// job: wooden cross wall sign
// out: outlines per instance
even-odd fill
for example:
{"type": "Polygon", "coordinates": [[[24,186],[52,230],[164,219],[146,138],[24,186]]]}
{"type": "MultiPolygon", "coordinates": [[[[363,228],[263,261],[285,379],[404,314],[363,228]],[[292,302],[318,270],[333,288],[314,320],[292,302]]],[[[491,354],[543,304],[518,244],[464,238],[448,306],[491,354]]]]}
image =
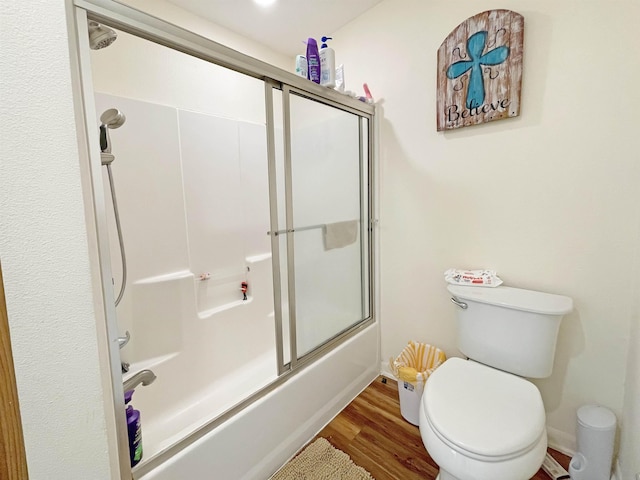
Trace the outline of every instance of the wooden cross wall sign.
{"type": "Polygon", "coordinates": [[[462,23],[444,40],[438,51],[437,106],[437,130],[440,131],[474,125],[519,115],[523,56],[524,17],[510,10],[491,10],[473,16],[462,23]]]}

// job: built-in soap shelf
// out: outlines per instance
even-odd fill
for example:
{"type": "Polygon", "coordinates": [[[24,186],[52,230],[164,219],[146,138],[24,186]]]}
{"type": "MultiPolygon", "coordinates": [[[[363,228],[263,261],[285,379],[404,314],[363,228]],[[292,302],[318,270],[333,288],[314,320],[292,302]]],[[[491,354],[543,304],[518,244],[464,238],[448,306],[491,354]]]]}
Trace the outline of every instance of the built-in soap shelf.
{"type": "Polygon", "coordinates": [[[243,300],[241,285],[247,278],[247,267],[244,265],[232,268],[222,269],[218,271],[210,273],[205,280],[196,282],[196,289],[198,317],[201,319],[207,319],[219,313],[242,305],[250,301],[249,299],[243,300]]]}
{"type": "Polygon", "coordinates": [[[246,300],[240,300],[227,303],[221,305],[198,313],[199,319],[204,320],[209,318],[215,315],[234,308],[239,307],[245,306],[253,302],[253,296],[248,295],[246,300]]]}
{"type": "Polygon", "coordinates": [[[181,270],[175,272],[149,277],[143,278],[134,282],[135,284],[140,285],[160,283],[177,280],[193,276],[192,272],[188,270],[181,270]]]}
{"type": "Polygon", "coordinates": [[[246,257],[246,262],[249,264],[253,264],[267,260],[271,259],[272,256],[270,252],[268,253],[260,254],[252,256],[246,257]]]}
{"type": "Polygon", "coordinates": [[[205,279],[201,275],[194,275],[197,280],[198,310],[198,319],[205,320],[226,311],[239,307],[246,306],[253,302],[253,296],[248,293],[246,301],[242,299],[241,282],[249,281],[249,291],[256,288],[255,281],[260,279],[260,275],[254,277],[251,272],[260,265],[271,260],[271,252],[244,257],[245,266],[233,268],[213,273],[205,272],[205,279]]]}
{"type": "Polygon", "coordinates": [[[246,269],[241,269],[233,272],[213,273],[205,272],[196,276],[197,279],[203,281],[202,286],[221,285],[231,283],[236,283],[239,285],[245,278],[246,273],[246,269]]]}

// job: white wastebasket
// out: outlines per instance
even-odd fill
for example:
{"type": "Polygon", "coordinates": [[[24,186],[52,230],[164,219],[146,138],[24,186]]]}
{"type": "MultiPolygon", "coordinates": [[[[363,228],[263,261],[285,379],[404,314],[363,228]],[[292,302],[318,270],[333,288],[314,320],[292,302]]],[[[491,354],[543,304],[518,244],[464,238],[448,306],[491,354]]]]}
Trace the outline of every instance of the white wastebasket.
{"type": "Polygon", "coordinates": [[[424,389],[424,385],[430,374],[446,360],[446,355],[440,349],[425,343],[410,341],[398,357],[389,361],[390,367],[398,382],[399,402],[402,417],[410,423],[419,426],[419,410],[420,402],[424,389]]]}
{"type": "Polygon", "coordinates": [[[617,422],[614,413],[610,410],[604,407],[596,405],[588,405],[579,408],[577,412],[577,451],[571,460],[569,467],[569,473],[572,480],[610,480],[612,464],[614,443],[617,422]]]}
{"type": "Polygon", "coordinates": [[[401,413],[402,417],[410,423],[417,426],[419,425],[419,410],[420,402],[424,389],[424,385],[422,382],[418,382],[415,386],[411,383],[399,379],[398,382],[399,400],[401,413]]]}

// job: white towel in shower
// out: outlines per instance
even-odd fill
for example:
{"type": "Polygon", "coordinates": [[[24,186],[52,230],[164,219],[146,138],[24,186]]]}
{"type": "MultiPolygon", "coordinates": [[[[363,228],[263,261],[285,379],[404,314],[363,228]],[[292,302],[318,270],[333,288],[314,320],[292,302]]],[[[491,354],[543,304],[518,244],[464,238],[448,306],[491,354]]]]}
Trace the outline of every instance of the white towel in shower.
{"type": "Polygon", "coordinates": [[[355,219],[350,221],[336,222],[337,223],[326,224],[323,229],[325,250],[340,248],[353,244],[357,240],[359,222],[355,219]]]}

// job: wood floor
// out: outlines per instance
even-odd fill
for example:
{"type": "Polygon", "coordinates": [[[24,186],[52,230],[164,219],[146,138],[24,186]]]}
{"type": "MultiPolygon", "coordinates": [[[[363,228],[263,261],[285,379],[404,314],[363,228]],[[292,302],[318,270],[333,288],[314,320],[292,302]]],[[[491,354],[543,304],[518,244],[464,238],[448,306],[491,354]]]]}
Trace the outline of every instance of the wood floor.
{"type": "MultiPolygon", "coordinates": [[[[439,468],[428,455],[422,442],[418,428],[401,418],[396,381],[379,378],[370,385],[317,435],[325,438],[337,448],[348,454],[356,464],[366,469],[377,480],[435,480],[439,468]]],[[[549,451],[564,468],[568,468],[569,457],[554,451],[549,451]]],[[[531,480],[550,480],[541,469],[531,480]]]]}

